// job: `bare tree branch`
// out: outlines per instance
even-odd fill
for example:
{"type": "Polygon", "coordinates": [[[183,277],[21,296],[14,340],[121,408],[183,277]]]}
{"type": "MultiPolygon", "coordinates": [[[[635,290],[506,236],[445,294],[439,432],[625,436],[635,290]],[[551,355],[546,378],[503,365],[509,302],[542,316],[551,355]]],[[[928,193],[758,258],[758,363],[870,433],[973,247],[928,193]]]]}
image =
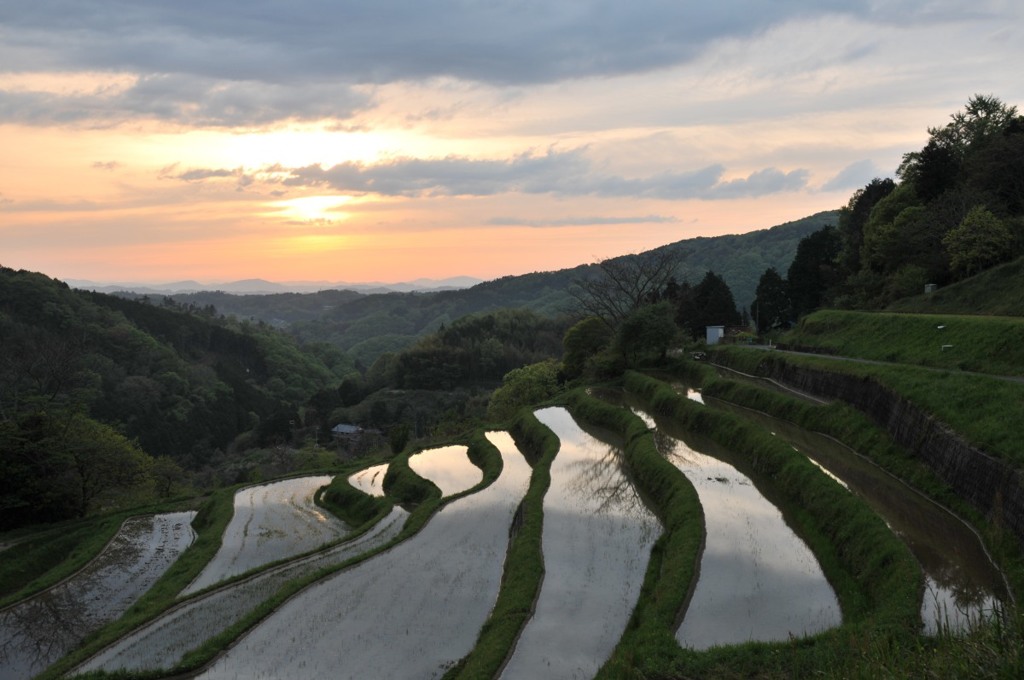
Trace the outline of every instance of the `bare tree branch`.
{"type": "Polygon", "coordinates": [[[656,302],[667,284],[675,275],[684,257],[683,251],[671,248],[662,249],[600,261],[593,275],[575,281],[570,293],[577,303],[579,309],[587,315],[598,317],[614,328],[633,311],[643,305],[656,302]]]}

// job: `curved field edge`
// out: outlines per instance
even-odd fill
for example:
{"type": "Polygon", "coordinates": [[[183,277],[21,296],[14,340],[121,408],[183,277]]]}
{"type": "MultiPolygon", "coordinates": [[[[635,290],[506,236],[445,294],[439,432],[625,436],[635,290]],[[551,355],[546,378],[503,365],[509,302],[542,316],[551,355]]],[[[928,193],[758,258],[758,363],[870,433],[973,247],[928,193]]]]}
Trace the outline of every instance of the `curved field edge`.
{"type": "Polygon", "coordinates": [[[444,679],[492,678],[498,675],[511,653],[521,631],[532,615],[544,574],[542,550],[543,500],[550,483],[550,467],[560,446],[558,438],[529,411],[525,410],[517,415],[510,428],[510,433],[519,449],[533,469],[529,486],[513,521],[499,594],[491,613],[482,627],[473,650],[445,673],[444,679]]]}
{"type": "Polygon", "coordinates": [[[55,586],[78,573],[108,546],[129,514],[86,519],[61,525],[13,539],[11,547],[0,555],[0,610],[55,586]]]}
{"type": "MultiPolygon", "coordinates": [[[[1024,468],[1024,444],[1012,424],[1024,421],[1024,385],[976,375],[945,373],[907,366],[876,366],[796,355],[771,353],[739,348],[715,350],[713,358],[731,369],[758,376],[780,366],[808,367],[823,373],[834,373],[873,381],[930,416],[960,440],[1021,473],[1024,468]],[[966,403],[963,413],[957,410],[966,403]]],[[[1020,551],[1021,544],[1011,529],[985,518],[986,511],[957,494],[949,480],[944,480],[914,452],[893,442],[890,433],[860,410],[850,405],[833,404],[820,411],[797,407],[782,400],[749,393],[736,387],[719,387],[716,380],[709,380],[708,388],[729,398],[749,400],[745,404],[830,435],[869,457],[888,471],[972,523],[998,558],[1015,592],[1024,591],[1024,558],[1020,551]],[[878,442],[879,437],[890,443],[888,447],[878,442]]]]}
{"type": "MultiPolygon", "coordinates": [[[[172,668],[149,671],[115,672],[96,671],[74,676],[82,678],[131,678],[145,680],[196,673],[211,664],[225,648],[283,605],[288,599],[317,582],[337,572],[369,559],[415,534],[441,506],[486,487],[500,474],[502,466],[500,455],[483,435],[470,436],[467,442],[469,459],[483,470],[483,479],[479,484],[459,494],[441,500],[439,491],[435,485],[415,474],[407,464],[409,452],[396,457],[389,467],[396,470],[390,483],[401,492],[406,505],[413,508],[398,536],[384,545],[340,563],[322,569],[287,583],[234,624],[184,656],[181,662],[172,668]]],[[[145,621],[135,621],[113,638],[100,645],[78,653],[50,669],[45,678],[56,678],[132,629],[145,621]]],[[[377,505],[378,513],[362,526],[346,536],[344,540],[351,540],[363,534],[390,512],[392,505],[390,501],[377,505]]],[[[229,580],[225,584],[250,576],[256,572],[279,565],[290,560],[282,560],[229,580]]],[[[366,494],[350,487],[355,494],[366,494]]],[[[344,492],[350,499],[357,497],[344,492]]],[[[201,596],[205,590],[195,595],[201,596]]]]}
{"type": "MultiPolygon", "coordinates": [[[[232,517],[235,492],[247,485],[240,485],[218,490],[207,499],[192,524],[198,535],[196,541],[182,556],[161,580],[120,619],[99,631],[77,650],[58,662],[39,677],[44,679],[60,677],[68,671],[138,627],[156,618],[181,601],[177,596],[202,570],[219,549],[224,532],[232,517]]],[[[211,639],[202,647],[186,655],[179,667],[183,672],[203,666],[226,645],[272,611],[279,603],[269,607],[269,599],[237,623],[211,639]]],[[[226,587],[257,572],[273,568],[289,560],[283,560],[264,565],[253,571],[238,575],[196,593],[189,597],[200,597],[211,590],[226,587]]],[[[347,535],[344,540],[352,540],[366,532],[380,519],[387,515],[391,507],[390,501],[386,506],[379,505],[377,514],[347,535]]],[[[167,677],[164,671],[132,672],[129,677],[167,677]]],[[[96,671],[75,677],[126,677],[122,674],[96,671]]],[[[292,584],[277,593],[283,600],[299,589],[292,584]]],[[[356,471],[360,466],[346,466],[339,475],[356,471]]],[[[332,503],[320,503],[326,509],[334,513],[332,503]]]]}
{"type": "MultiPolygon", "coordinates": [[[[756,426],[733,414],[714,411],[677,394],[667,383],[638,373],[628,371],[624,378],[626,390],[645,401],[654,414],[670,418],[694,433],[705,435],[746,459],[759,476],[771,482],[798,534],[808,543],[839,598],[845,620],[841,626],[812,637],[787,643],[755,643],[700,652],[682,649],[670,635],[666,636],[655,623],[644,620],[650,603],[642,601],[636,609],[636,620],[601,677],[620,677],[635,671],[644,677],[719,676],[747,675],[789,677],[821,672],[824,664],[845,664],[858,661],[850,642],[865,639],[903,646],[913,645],[920,625],[921,570],[907,548],[864,503],[842,489],[801,455],[756,426]]],[[[648,573],[657,585],[665,574],[648,573]]]]}
{"type": "Polygon", "coordinates": [[[682,612],[696,582],[705,533],[703,510],[694,487],[678,469],[662,456],[646,423],[630,411],[590,398],[581,389],[568,394],[567,403],[574,416],[586,423],[613,431],[623,438],[623,455],[637,489],[663,526],[663,533],[653,547],[637,603],[618,646],[599,673],[597,678],[618,678],[636,671],[643,673],[669,665],[680,648],[674,634],[682,612]]]}

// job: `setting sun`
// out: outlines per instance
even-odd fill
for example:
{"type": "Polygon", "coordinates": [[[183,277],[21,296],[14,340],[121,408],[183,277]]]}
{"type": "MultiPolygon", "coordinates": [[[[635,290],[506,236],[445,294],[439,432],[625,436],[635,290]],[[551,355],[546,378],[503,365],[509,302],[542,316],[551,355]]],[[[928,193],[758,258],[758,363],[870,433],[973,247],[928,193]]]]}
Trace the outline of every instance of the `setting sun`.
{"type": "Polygon", "coordinates": [[[296,221],[312,223],[328,223],[347,219],[350,215],[343,211],[337,210],[342,206],[350,203],[354,200],[352,196],[337,195],[314,195],[278,201],[271,204],[273,208],[272,216],[283,216],[290,221],[296,221]]]}

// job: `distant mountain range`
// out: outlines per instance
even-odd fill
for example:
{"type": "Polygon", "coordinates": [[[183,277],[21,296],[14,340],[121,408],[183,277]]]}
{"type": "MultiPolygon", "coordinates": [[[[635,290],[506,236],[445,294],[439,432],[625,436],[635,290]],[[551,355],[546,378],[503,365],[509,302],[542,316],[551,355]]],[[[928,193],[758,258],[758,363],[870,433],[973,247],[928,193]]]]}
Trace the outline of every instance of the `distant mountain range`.
{"type": "Polygon", "coordinates": [[[456,290],[469,288],[483,281],[466,275],[442,279],[421,278],[412,281],[395,283],[375,282],[344,282],[310,281],[274,282],[261,279],[249,279],[217,283],[203,283],[192,280],[179,281],[159,284],[134,282],[98,282],[87,280],[66,279],[65,283],[74,288],[108,293],[123,292],[132,292],[145,295],[177,295],[207,291],[217,291],[240,295],[255,295],[285,293],[312,293],[328,290],[347,290],[368,294],[378,293],[456,290]]]}

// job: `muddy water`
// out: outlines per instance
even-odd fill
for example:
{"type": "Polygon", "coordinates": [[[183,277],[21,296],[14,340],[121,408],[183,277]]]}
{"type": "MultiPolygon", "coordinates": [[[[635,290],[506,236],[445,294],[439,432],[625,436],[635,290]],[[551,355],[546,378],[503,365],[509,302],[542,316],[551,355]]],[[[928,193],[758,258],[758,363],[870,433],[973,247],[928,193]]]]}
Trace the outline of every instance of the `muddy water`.
{"type": "Polygon", "coordinates": [[[190,524],[195,512],[181,512],[129,519],[100,555],[72,578],[32,598],[0,612],[0,680],[21,680],[41,672],[77,646],[86,636],[118,617],[158,579],[196,538],[190,524]]]}
{"type": "Polygon", "coordinates": [[[509,680],[593,677],[619,640],[638,597],[653,544],[661,532],[661,526],[642,501],[625,472],[619,449],[600,441],[580,428],[564,408],[551,408],[536,412],[539,420],[554,431],[561,443],[551,469],[551,483],[544,500],[543,551],[545,574],[534,615],[526,625],[501,677],[509,680]]]}
{"type": "Polygon", "coordinates": [[[384,497],[383,480],[388,468],[388,464],[381,464],[364,469],[350,476],[347,481],[352,486],[371,496],[384,497]]]}
{"type": "Polygon", "coordinates": [[[811,551],[786,523],[781,512],[757,489],[751,479],[727,462],[696,450],[682,440],[671,436],[671,426],[659,426],[644,412],[634,409],[650,426],[658,429],[656,440],[662,454],[687,476],[697,491],[705,514],[706,538],[700,566],[700,575],[676,637],[682,646],[697,649],[753,641],[778,641],[817,633],[841,623],[841,614],[837,599],[811,551]]]}
{"type": "Polygon", "coordinates": [[[483,478],[482,470],[469,460],[466,446],[454,445],[425,450],[409,458],[409,467],[418,475],[434,483],[441,491],[443,496],[450,496],[466,490],[480,483],[483,478]]]}
{"type": "Polygon", "coordinates": [[[825,436],[804,430],[791,423],[710,399],[716,407],[734,409],[759,422],[842,481],[846,487],[864,499],[908,546],[920,563],[927,579],[922,606],[922,619],[926,632],[934,634],[940,625],[952,630],[962,630],[973,619],[989,614],[997,603],[1006,599],[1005,582],[985,550],[978,536],[961,520],[843,445],[825,436]]]}

